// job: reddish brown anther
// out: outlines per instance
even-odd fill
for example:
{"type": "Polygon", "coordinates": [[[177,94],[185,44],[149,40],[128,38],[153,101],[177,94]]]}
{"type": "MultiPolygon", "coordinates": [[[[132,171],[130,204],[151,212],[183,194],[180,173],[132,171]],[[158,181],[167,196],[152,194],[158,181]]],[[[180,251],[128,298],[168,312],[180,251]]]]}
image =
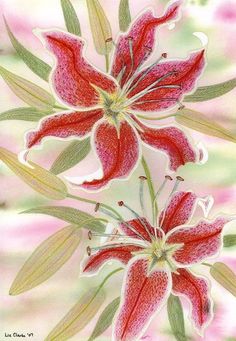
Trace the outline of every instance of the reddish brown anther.
{"type": "Polygon", "coordinates": [[[170,176],[168,174],[167,176],[166,174],[165,179],[167,179],[171,181],[174,179],[170,176]]]}
{"type": "Polygon", "coordinates": [[[184,180],[181,176],[177,176],[176,179],[179,181],[184,181],[184,180]]]}
{"type": "Polygon", "coordinates": [[[167,56],[167,53],[162,53],[162,57],[165,58],[167,58],[168,54],[167,56]]]}
{"type": "Polygon", "coordinates": [[[139,179],[142,180],[147,180],[147,177],[142,175],[143,176],[139,176],[139,179]]]}
{"type": "Polygon", "coordinates": [[[186,107],[184,105],[180,103],[179,108],[178,106],[178,110],[182,110],[186,107]]]}
{"type": "Polygon", "coordinates": [[[118,204],[119,206],[123,206],[124,204],[124,202],[123,201],[119,201],[118,204]]]}
{"type": "Polygon", "coordinates": [[[99,209],[100,205],[100,204],[101,203],[96,203],[95,207],[94,211],[95,210],[96,213],[99,209]]]}
{"type": "Polygon", "coordinates": [[[91,248],[88,246],[86,250],[89,257],[90,255],[91,257],[91,248]]]}
{"type": "Polygon", "coordinates": [[[112,42],[113,41],[112,37],[108,38],[104,41],[107,43],[112,42]]]}
{"type": "Polygon", "coordinates": [[[90,230],[88,233],[88,239],[91,240],[92,238],[92,232],[90,230]]]}

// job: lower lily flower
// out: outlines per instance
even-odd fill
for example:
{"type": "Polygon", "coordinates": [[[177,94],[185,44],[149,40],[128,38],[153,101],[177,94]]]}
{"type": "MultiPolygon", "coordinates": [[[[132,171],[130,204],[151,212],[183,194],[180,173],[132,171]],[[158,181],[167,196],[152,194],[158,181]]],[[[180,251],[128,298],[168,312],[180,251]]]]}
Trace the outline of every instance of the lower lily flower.
{"type": "Polygon", "coordinates": [[[154,49],[156,29],[160,26],[177,20],[179,12],[181,1],[176,1],[169,5],[162,17],[156,17],[151,10],[147,10],[132,23],[128,32],[119,36],[116,45],[110,74],[105,74],[91,65],[84,56],[84,40],[78,37],[58,30],[46,30],[41,32],[41,37],[47,48],[54,56],[56,62],[51,75],[52,86],[59,101],[68,107],[66,111],[44,118],[37,129],[28,133],[26,137],[26,145],[28,149],[40,144],[44,138],[49,137],[66,138],[71,137],[82,138],[91,135],[93,148],[102,165],[103,178],[83,183],[81,187],[91,190],[97,190],[109,184],[111,180],[129,176],[137,164],[140,154],[140,140],[146,145],[166,153],[169,157],[170,163],[169,168],[174,171],[179,167],[189,162],[199,162],[200,154],[190,143],[182,130],[174,126],[161,127],[158,130],[143,124],[138,117],[140,112],[157,112],[172,108],[179,104],[184,95],[192,91],[203,70],[205,63],[204,50],[195,51],[189,55],[187,59],[168,60],[166,53],[161,54],[154,63],[145,67],[143,65],[154,49]]]}
{"type": "MultiPolygon", "coordinates": [[[[119,221],[119,232],[113,235],[111,241],[97,248],[88,248],[88,253],[90,257],[85,259],[83,266],[83,273],[94,273],[109,260],[117,260],[128,266],[123,280],[122,297],[120,306],[114,322],[113,341],[126,341],[137,340],[142,337],[151,320],[166,302],[170,293],[186,298],[190,302],[191,318],[192,322],[197,332],[202,336],[204,330],[211,320],[213,315],[212,310],[212,301],[210,297],[210,289],[208,281],[204,278],[193,273],[189,268],[193,265],[201,263],[206,259],[217,255],[222,245],[222,229],[232,218],[220,216],[211,221],[204,218],[194,225],[188,225],[197,204],[201,199],[191,192],[175,191],[171,195],[167,205],[160,214],[157,226],[152,226],[145,217],[140,217],[133,211],[137,218],[127,221],[119,221]]],[[[120,201],[121,206],[129,207],[120,201]]],[[[91,231],[89,236],[93,237],[91,231]]]]}

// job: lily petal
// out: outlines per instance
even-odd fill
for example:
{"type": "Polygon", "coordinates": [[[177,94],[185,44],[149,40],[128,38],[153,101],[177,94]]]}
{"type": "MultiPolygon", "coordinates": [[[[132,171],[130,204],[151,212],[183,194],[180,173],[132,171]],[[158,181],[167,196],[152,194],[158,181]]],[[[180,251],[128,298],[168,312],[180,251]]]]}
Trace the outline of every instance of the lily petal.
{"type": "Polygon", "coordinates": [[[159,17],[154,16],[153,12],[150,10],[146,11],[135,20],[127,34],[121,35],[118,40],[112,70],[112,75],[116,78],[119,74],[124,68],[124,71],[121,82],[122,86],[132,75],[136,70],[149,56],[152,52],[155,42],[155,34],[156,30],[159,26],[167,23],[173,20],[177,19],[181,2],[182,1],[174,1],[167,9],[163,16],[159,17]]]}
{"type": "Polygon", "coordinates": [[[133,96],[137,97],[131,107],[133,110],[150,111],[157,111],[166,109],[176,105],[182,98],[184,94],[193,90],[199,77],[201,74],[205,65],[204,49],[190,54],[189,58],[185,60],[167,61],[158,63],[148,71],[148,67],[139,74],[131,86],[133,88],[128,97],[132,99],[133,96]]]}
{"type": "Polygon", "coordinates": [[[84,182],[81,186],[86,189],[91,190],[96,190],[108,184],[112,180],[118,178],[126,178],[134,168],[137,163],[139,156],[139,141],[133,128],[125,121],[120,121],[119,136],[115,125],[111,124],[107,121],[103,121],[95,128],[94,139],[95,149],[102,165],[103,171],[103,177],[100,179],[96,179],[90,182],[84,182]]]}
{"type": "Polygon", "coordinates": [[[127,271],[123,284],[123,289],[121,305],[114,325],[113,338],[114,341],[125,341],[138,340],[142,335],[153,317],[166,301],[170,293],[171,285],[171,278],[168,272],[164,270],[155,270],[149,274],[148,271],[148,260],[141,258],[135,259],[131,263],[127,271]]]}
{"type": "Polygon", "coordinates": [[[140,219],[136,219],[130,220],[124,223],[120,223],[119,226],[120,229],[128,236],[135,237],[133,238],[141,239],[140,234],[145,240],[150,241],[151,241],[150,235],[151,236],[155,236],[155,232],[153,227],[150,224],[146,218],[142,217],[138,218],[140,219]],[[137,233],[134,232],[137,231],[137,233]]]}
{"type": "Polygon", "coordinates": [[[98,104],[99,96],[92,84],[110,93],[114,92],[116,88],[116,85],[112,78],[109,77],[96,69],[83,57],[84,41],[80,38],[70,34],[59,31],[43,31],[42,36],[45,40],[46,46],[53,54],[56,58],[56,64],[52,72],[52,76],[53,88],[60,99],[66,104],[74,107],[87,108],[98,104]]]}
{"type": "Polygon", "coordinates": [[[182,295],[190,301],[191,305],[191,319],[193,323],[199,334],[203,336],[203,332],[206,327],[210,322],[212,318],[212,301],[210,298],[209,289],[209,285],[205,278],[195,276],[187,270],[183,269],[178,269],[178,274],[172,273],[173,289],[173,293],[176,295],[182,295]]]}
{"type": "Polygon", "coordinates": [[[37,130],[27,133],[26,138],[26,145],[28,149],[36,145],[40,144],[43,138],[51,136],[59,138],[66,138],[72,136],[81,138],[85,136],[90,133],[95,123],[103,117],[103,111],[99,109],[94,110],[80,112],[76,111],[68,111],[53,115],[50,116],[42,120],[37,130]]]}
{"type": "Polygon", "coordinates": [[[111,245],[111,247],[109,247],[103,250],[101,250],[87,258],[83,266],[83,272],[88,272],[92,273],[96,272],[99,268],[107,262],[113,260],[117,260],[123,263],[123,264],[127,264],[129,261],[133,256],[132,252],[136,252],[142,250],[142,247],[137,246],[133,245],[123,245],[115,247],[111,245]]]}
{"type": "Polygon", "coordinates": [[[166,242],[170,244],[183,244],[181,248],[174,253],[173,257],[177,263],[185,266],[198,263],[212,256],[217,255],[222,246],[222,230],[225,224],[231,220],[224,217],[218,217],[212,222],[204,220],[200,221],[197,225],[188,227],[184,226],[176,228],[172,230],[167,238],[166,242]]]}
{"type": "Polygon", "coordinates": [[[181,191],[173,194],[168,205],[166,209],[162,210],[159,219],[159,224],[165,233],[165,234],[171,230],[176,227],[187,223],[191,217],[197,200],[197,196],[191,192],[185,192],[181,191]]]}
{"type": "Polygon", "coordinates": [[[168,154],[170,163],[169,168],[175,172],[180,166],[184,165],[189,162],[197,162],[199,158],[195,150],[191,145],[183,131],[173,126],[166,127],[158,129],[154,129],[143,124],[136,117],[132,116],[133,120],[135,120],[139,127],[138,132],[143,142],[149,146],[162,151],[168,154]]]}

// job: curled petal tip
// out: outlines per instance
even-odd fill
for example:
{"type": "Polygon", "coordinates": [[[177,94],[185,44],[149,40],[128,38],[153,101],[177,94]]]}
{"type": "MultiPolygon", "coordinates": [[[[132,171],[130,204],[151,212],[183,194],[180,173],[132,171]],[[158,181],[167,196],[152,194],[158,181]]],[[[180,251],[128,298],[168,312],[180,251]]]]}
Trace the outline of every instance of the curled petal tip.
{"type": "Polygon", "coordinates": [[[32,169],[34,168],[27,160],[28,152],[29,154],[29,149],[26,149],[24,150],[19,153],[18,154],[18,161],[24,165],[32,169]]]}

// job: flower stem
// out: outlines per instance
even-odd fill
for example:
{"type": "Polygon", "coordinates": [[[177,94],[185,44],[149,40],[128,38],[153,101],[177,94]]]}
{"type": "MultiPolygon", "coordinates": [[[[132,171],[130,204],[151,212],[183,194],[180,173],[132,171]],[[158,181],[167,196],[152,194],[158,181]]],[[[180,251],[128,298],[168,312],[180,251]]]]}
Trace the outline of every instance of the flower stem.
{"type": "Polygon", "coordinates": [[[165,119],[170,117],[174,117],[178,114],[174,113],[176,114],[170,114],[160,117],[150,117],[143,115],[137,115],[137,117],[147,120],[160,120],[165,119]]]}
{"type": "Polygon", "coordinates": [[[109,66],[110,68],[109,61],[109,55],[107,52],[105,55],[106,67],[106,71],[108,74],[109,70],[109,66]]]}
{"type": "MultiPolygon", "coordinates": [[[[81,197],[68,193],[67,196],[69,198],[70,198],[80,201],[95,205],[99,202],[92,200],[81,197]]],[[[122,219],[122,216],[114,209],[110,206],[103,203],[99,203],[99,204],[100,204],[101,207],[103,207],[112,212],[120,219],[122,219]]]]}
{"type": "Polygon", "coordinates": [[[142,156],[142,164],[145,174],[147,178],[147,180],[149,191],[150,196],[151,200],[152,210],[152,214],[153,224],[156,225],[156,221],[158,212],[158,207],[155,198],[155,192],[151,176],[150,170],[145,159],[142,156]]]}

